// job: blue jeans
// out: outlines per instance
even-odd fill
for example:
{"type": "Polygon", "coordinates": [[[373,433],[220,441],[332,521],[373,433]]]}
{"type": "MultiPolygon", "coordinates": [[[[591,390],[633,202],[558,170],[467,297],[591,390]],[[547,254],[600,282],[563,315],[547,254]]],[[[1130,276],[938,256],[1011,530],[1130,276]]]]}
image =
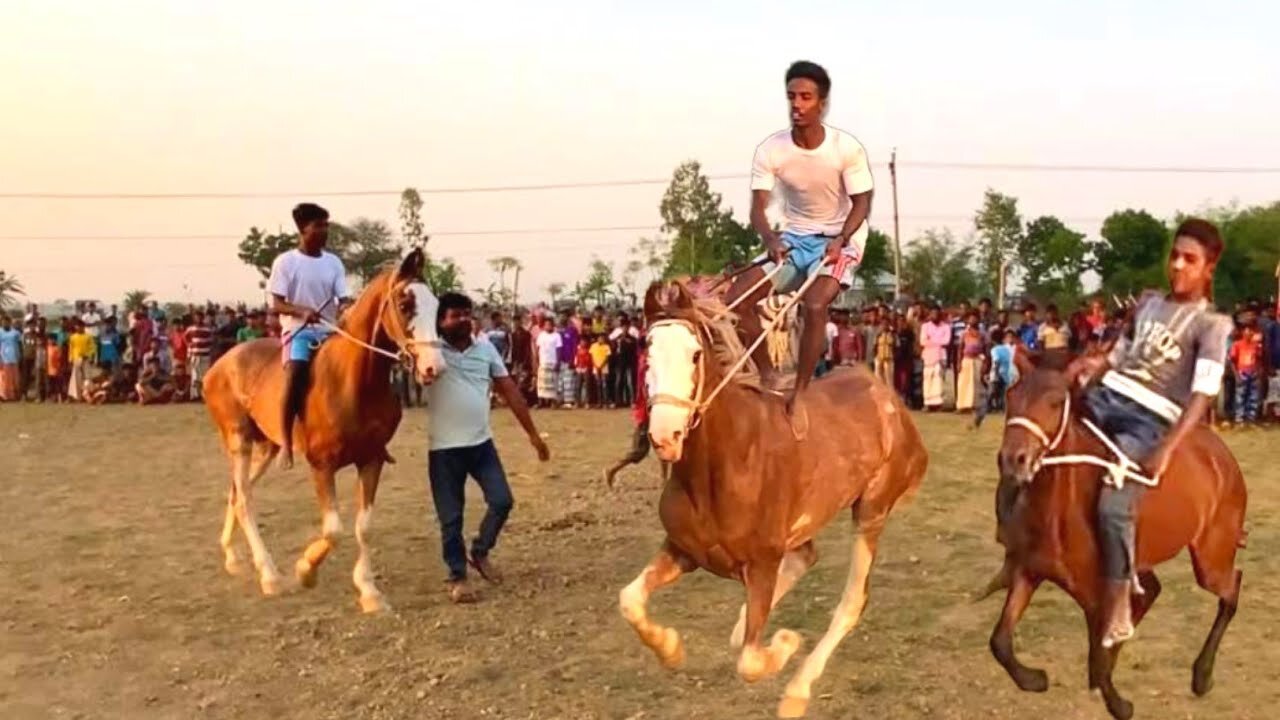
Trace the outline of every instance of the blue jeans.
{"type": "Polygon", "coordinates": [[[1259,378],[1256,373],[1242,373],[1236,378],[1235,392],[1234,418],[1236,423],[1249,422],[1256,422],[1258,418],[1260,401],[1260,387],[1259,378]]]}
{"type": "Polygon", "coordinates": [[[487,506],[487,511],[480,525],[479,533],[472,541],[471,556],[478,559],[486,557],[495,545],[499,534],[509,515],[514,503],[510,487],[494,444],[491,439],[478,445],[430,451],[428,457],[429,482],[441,532],[443,558],[449,570],[450,581],[466,578],[467,558],[463,530],[466,479],[469,475],[475,478],[483,493],[487,506]]]}

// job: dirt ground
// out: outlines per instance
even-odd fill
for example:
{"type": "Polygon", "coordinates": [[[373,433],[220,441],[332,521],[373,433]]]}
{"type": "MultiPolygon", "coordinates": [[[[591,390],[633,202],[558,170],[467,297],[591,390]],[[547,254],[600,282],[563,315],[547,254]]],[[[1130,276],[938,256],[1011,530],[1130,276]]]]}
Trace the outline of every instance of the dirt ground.
{"type": "MultiPolygon", "coordinates": [[[[320,572],[319,588],[263,599],[251,579],[224,574],[218,544],[228,470],[202,408],[4,406],[0,408],[0,629],[0,718],[569,718],[770,718],[794,660],[781,678],[746,687],[738,678],[728,638],[744,593],[738,584],[697,573],[654,597],[653,616],[683,632],[689,657],[684,669],[668,673],[639,643],[616,610],[617,592],[641,570],[662,537],[655,509],[660,478],[652,460],[623,473],[618,491],[604,489],[599,468],[625,448],[631,423],[624,412],[552,411],[536,415],[556,458],[541,466],[504,410],[495,417],[498,442],[514,486],[516,509],[494,557],[508,575],[503,587],[485,587],[481,604],[456,608],[446,600],[436,524],[425,486],[425,412],[411,411],[390,450],[399,461],[384,477],[374,520],[375,570],[395,613],[371,618],[358,613],[350,579],[352,471],[339,476],[348,535],[320,572]]],[[[931,470],[915,503],[895,514],[884,537],[864,621],[839,649],[813,692],[812,718],[1098,718],[1106,711],[1086,687],[1084,622],[1074,605],[1056,589],[1042,589],[1019,630],[1023,660],[1049,670],[1052,686],[1045,695],[1021,694],[989,655],[986,643],[1000,600],[974,604],[967,598],[999,564],[992,534],[993,455],[1000,433],[999,419],[973,434],[955,416],[917,416],[932,453],[931,470]]],[[[1245,579],[1241,609],[1222,646],[1214,693],[1199,701],[1190,695],[1190,666],[1213,619],[1215,600],[1194,586],[1185,555],[1163,568],[1163,597],[1122,656],[1116,682],[1147,718],[1272,718],[1280,695],[1280,565],[1280,479],[1275,452],[1280,432],[1253,432],[1229,437],[1250,481],[1250,546],[1241,556],[1245,579]]],[[[809,650],[826,627],[844,581],[850,531],[840,520],[820,536],[820,562],[774,614],[770,626],[797,629],[809,650]]],[[[318,530],[319,519],[305,471],[268,474],[257,491],[264,536],[283,571],[318,530]]],[[[483,508],[478,491],[468,497],[468,532],[474,532],[483,508]]]]}

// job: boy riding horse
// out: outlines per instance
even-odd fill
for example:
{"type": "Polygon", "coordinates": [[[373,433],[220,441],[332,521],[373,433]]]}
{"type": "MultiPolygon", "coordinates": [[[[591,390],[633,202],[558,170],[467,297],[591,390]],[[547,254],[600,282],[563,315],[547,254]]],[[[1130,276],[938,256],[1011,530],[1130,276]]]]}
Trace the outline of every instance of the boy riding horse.
{"type": "MultiPolygon", "coordinates": [[[[841,290],[852,285],[854,271],[861,261],[869,231],[867,221],[872,198],[873,180],[863,146],[854,136],[824,124],[831,84],[827,71],[813,62],[801,61],[793,64],[786,73],[786,93],[790,107],[791,127],[767,137],[756,150],[751,177],[752,202],[750,215],[752,227],[761,237],[767,251],[756,260],[764,263],[737,277],[725,300],[731,304],[751,289],[751,296],[734,306],[748,345],[758,338],[763,329],[756,313],[757,304],[771,292],[768,287],[754,287],[780,264],[784,266],[772,280],[775,292],[794,292],[814,273],[820,274],[802,295],[804,322],[794,391],[787,404],[790,411],[813,377],[824,348],[828,308],[841,290]],[[780,235],[770,225],[765,212],[775,188],[779,188],[784,200],[785,228],[780,235]]],[[[777,377],[763,343],[752,354],[766,385],[776,383],[777,377]]]]}
{"type": "Polygon", "coordinates": [[[335,324],[339,314],[351,301],[345,279],[345,267],[337,256],[324,250],[328,237],[329,213],[323,207],[303,202],[293,209],[292,215],[299,232],[299,247],[279,255],[273,262],[267,288],[272,297],[272,308],[279,316],[283,332],[282,349],[286,369],[283,409],[281,467],[288,469],[293,466],[293,426],[307,393],[310,364],[318,347],[332,332],[327,326],[319,324],[321,319],[335,324]]]}

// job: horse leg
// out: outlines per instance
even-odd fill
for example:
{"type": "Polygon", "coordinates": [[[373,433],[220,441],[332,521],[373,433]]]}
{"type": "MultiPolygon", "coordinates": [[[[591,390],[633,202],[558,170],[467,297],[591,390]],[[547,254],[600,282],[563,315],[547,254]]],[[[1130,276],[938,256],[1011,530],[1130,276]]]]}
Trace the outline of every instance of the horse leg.
{"type": "Polygon", "coordinates": [[[749,684],[777,674],[799,647],[801,638],[791,630],[780,630],[775,634],[767,648],[761,646],[761,639],[774,600],[782,558],[777,556],[747,563],[743,570],[743,578],[747,593],[747,609],[743,643],[737,667],[739,675],[749,684]]]}
{"type": "Polygon", "coordinates": [[[811,684],[821,676],[830,657],[838,645],[856,626],[865,607],[868,594],[869,573],[875,558],[881,524],[865,524],[856,529],[850,560],[850,570],[841,599],[834,613],[827,631],[806,659],[800,669],[787,685],[778,710],[778,717],[801,717],[806,713],[811,694],[811,684]]]}
{"type": "Polygon", "coordinates": [[[990,639],[989,646],[995,658],[1006,670],[1017,686],[1024,691],[1045,692],[1048,688],[1047,674],[1042,670],[1025,667],[1017,658],[1013,646],[1013,636],[1014,630],[1040,583],[1040,579],[1030,577],[1023,568],[1014,568],[1010,578],[1010,583],[1002,613],[990,639]]]}
{"type": "Polygon", "coordinates": [[[357,503],[355,530],[358,552],[357,560],[352,573],[353,582],[360,594],[359,603],[363,612],[370,613],[389,611],[390,607],[375,584],[369,556],[368,542],[370,534],[372,512],[382,469],[384,463],[381,459],[358,466],[357,503]]]}
{"type": "Polygon", "coordinates": [[[685,656],[683,644],[677,631],[653,622],[648,616],[646,608],[647,601],[655,590],[674,583],[680,576],[696,568],[691,560],[667,541],[639,575],[619,593],[620,612],[636,633],[642,642],[654,652],[665,667],[673,669],[683,664],[685,656]]]}
{"type": "MultiPolygon", "coordinates": [[[[817,550],[811,541],[785,554],[779,568],[777,583],[775,587],[771,608],[776,607],[781,600],[817,561],[817,550]]],[[[734,649],[741,649],[744,640],[747,607],[745,603],[741,606],[738,620],[731,635],[730,645],[734,649]]]]}
{"type": "Polygon", "coordinates": [[[271,596],[278,594],[281,588],[281,578],[260,534],[253,508],[252,497],[253,482],[266,468],[259,468],[254,462],[254,442],[247,428],[233,433],[227,445],[232,459],[235,518],[242,530],[250,547],[255,567],[258,571],[260,588],[264,595],[271,596]]]}
{"type": "MultiPolygon", "coordinates": [[[[229,575],[239,575],[243,570],[243,565],[233,544],[236,521],[236,503],[237,495],[234,481],[229,485],[227,506],[225,512],[223,529],[220,538],[220,542],[224,555],[224,566],[229,575]]],[[[274,446],[264,442],[256,442],[254,446],[254,454],[249,469],[247,482],[251,485],[265,473],[274,454],[274,446]]]]}
{"type": "Polygon", "coordinates": [[[1189,549],[1197,582],[1202,587],[1218,596],[1219,606],[1215,621],[1193,666],[1192,692],[1199,697],[1206,694],[1213,688],[1213,672],[1218,649],[1227,627],[1233,618],[1237,609],[1242,577],[1241,571],[1234,568],[1235,555],[1238,545],[1237,535],[1210,528],[1204,541],[1194,542],[1189,549]]]}
{"type": "MultiPolygon", "coordinates": [[[[1102,690],[1105,697],[1108,692],[1103,687],[1111,684],[1111,671],[1117,660],[1120,646],[1105,650],[1101,644],[1102,635],[1105,631],[1105,619],[1098,612],[1086,612],[1086,618],[1089,624],[1090,639],[1089,662],[1089,689],[1094,690],[1102,690]]],[[[1139,624],[1157,600],[1162,590],[1162,585],[1153,571],[1144,571],[1139,573],[1139,581],[1145,594],[1132,597],[1132,616],[1135,627],[1139,624]]]]}
{"type": "Polygon", "coordinates": [[[313,468],[312,479],[322,516],[321,537],[311,542],[295,564],[295,576],[303,587],[312,588],[316,585],[316,572],[319,566],[337,544],[337,537],[343,532],[335,497],[335,475],[332,469],[313,468]]]}

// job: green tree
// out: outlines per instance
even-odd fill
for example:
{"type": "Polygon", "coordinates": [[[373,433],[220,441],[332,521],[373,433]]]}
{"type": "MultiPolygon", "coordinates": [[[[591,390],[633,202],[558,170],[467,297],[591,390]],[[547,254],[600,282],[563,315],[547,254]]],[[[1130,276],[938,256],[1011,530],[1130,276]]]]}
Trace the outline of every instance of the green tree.
{"type": "Polygon", "coordinates": [[[489,259],[488,263],[490,267],[498,276],[498,286],[505,295],[507,290],[506,273],[510,270],[517,270],[522,267],[518,259],[510,256],[502,256],[489,259]]]}
{"type": "Polygon", "coordinates": [[[974,269],[974,249],[957,241],[949,230],[938,231],[931,229],[908,244],[902,261],[904,286],[909,289],[918,297],[946,303],[953,303],[965,300],[972,300],[980,291],[981,281],[974,269]]]}
{"type": "Polygon", "coordinates": [[[602,261],[597,257],[593,257],[589,269],[589,273],[586,279],[578,285],[577,295],[579,300],[585,304],[590,303],[601,306],[605,305],[615,285],[613,265],[602,261]]]}
{"type": "Polygon", "coordinates": [[[974,223],[978,238],[977,257],[981,273],[979,291],[993,293],[999,288],[1002,265],[1011,260],[1022,239],[1023,231],[1021,218],[1017,206],[1017,199],[988,188],[984,194],[983,207],[975,214],[974,223]]]}
{"type": "Polygon", "coordinates": [[[638,260],[633,259],[627,262],[618,283],[618,294],[629,299],[630,305],[635,305],[637,297],[637,281],[639,274],[644,270],[644,264],[638,260]]]}
{"type": "Polygon", "coordinates": [[[564,283],[560,282],[553,282],[546,286],[545,290],[551,298],[551,305],[554,308],[559,298],[564,294],[566,287],[564,283]]]}
{"type": "Polygon", "coordinates": [[[439,260],[430,261],[424,265],[424,281],[433,292],[438,296],[447,292],[461,292],[463,288],[462,274],[461,270],[453,259],[447,257],[439,260]]]}
{"type": "Polygon", "coordinates": [[[1054,302],[1064,309],[1075,306],[1083,295],[1082,276],[1090,267],[1089,247],[1084,234],[1071,230],[1055,216],[1043,216],[1029,222],[1017,245],[1017,261],[1024,274],[1024,291],[1044,303],[1054,302]]]}
{"type": "Polygon", "coordinates": [[[893,262],[890,249],[892,242],[888,236],[876,229],[870,228],[861,263],[855,274],[865,285],[874,283],[883,272],[892,274],[893,262]]]}
{"type": "Polygon", "coordinates": [[[1137,295],[1146,289],[1163,286],[1163,263],[1170,241],[1169,230],[1164,223],[1145,211],[1127,209],[1115,212],[1105,219],[1101,231],[1101,240],[1093,244],[1094,268],[1101,277],[1101,289],[1105,294],[1126,297],[1130,294],[1137,295]]]}
{"type": "Polygon", "coordinates": [[[125,310],[129,312],[145,309],[147,303],[150,299],[152,295],[149,291],[138,289],[126,292],[122,304],[125,310]]]}
{"type": "Polygon", "coordinates": [[[259,272],[261,279],[259,287],[265,287],[265,282],[269,277],[272,264],[278,256],[297,246],[298,238],[297,233],[283,233],[269,234],[254,225],[238,246],[238,258],[259,272]]]}
{"type": "Polygon", "coordinates": [[[720,209],[721,195],[710,191],[707,177],[702,174],[700,164],[695,161],[688,161],[677,168],[660,204],[660,213],[663,219],[662,231],[673,236],[665,272],[667,275],[719,273],[728,265],[744,263],[756,251],[757,241],[754,231],[733,218],[731,213],[720,209]]]}
{"type": "Polygon", "coordinates": [[[405,250],[395,238],[389,225],[383,221],[364,218],[357,218],[347,225],[332,223],[330,228],[328,249],[342,259],[349,273],[366,284],[377,276],[391,263],[399,259],[405,250]]]}
{"type": "Polygon", "coordinates": [[[0,271],[0,310],[6,310],[20,304],[17,298],[26,295],[23,286],[15,276],[7,274],[5,271],[0,271]]]}
{"type": "Polygon", "coordinates": [[[418,191],[411,187],[405,189],[401,195],[399,209],[399,216],[401,223],[401,236],[406,244],[411,248],[416,247],[425,247],[428,237],[425,232],[421,214],[424,203],[418,191]]]}
{"type": "Polygon", "coordinates": [[[629,250],[629,254],[643,264],[643,267],[649,271],[649,281],[653,282],[661,277],[670,260],[669,242],[661,238],[640,238],[635,246],[629,250]]]}

